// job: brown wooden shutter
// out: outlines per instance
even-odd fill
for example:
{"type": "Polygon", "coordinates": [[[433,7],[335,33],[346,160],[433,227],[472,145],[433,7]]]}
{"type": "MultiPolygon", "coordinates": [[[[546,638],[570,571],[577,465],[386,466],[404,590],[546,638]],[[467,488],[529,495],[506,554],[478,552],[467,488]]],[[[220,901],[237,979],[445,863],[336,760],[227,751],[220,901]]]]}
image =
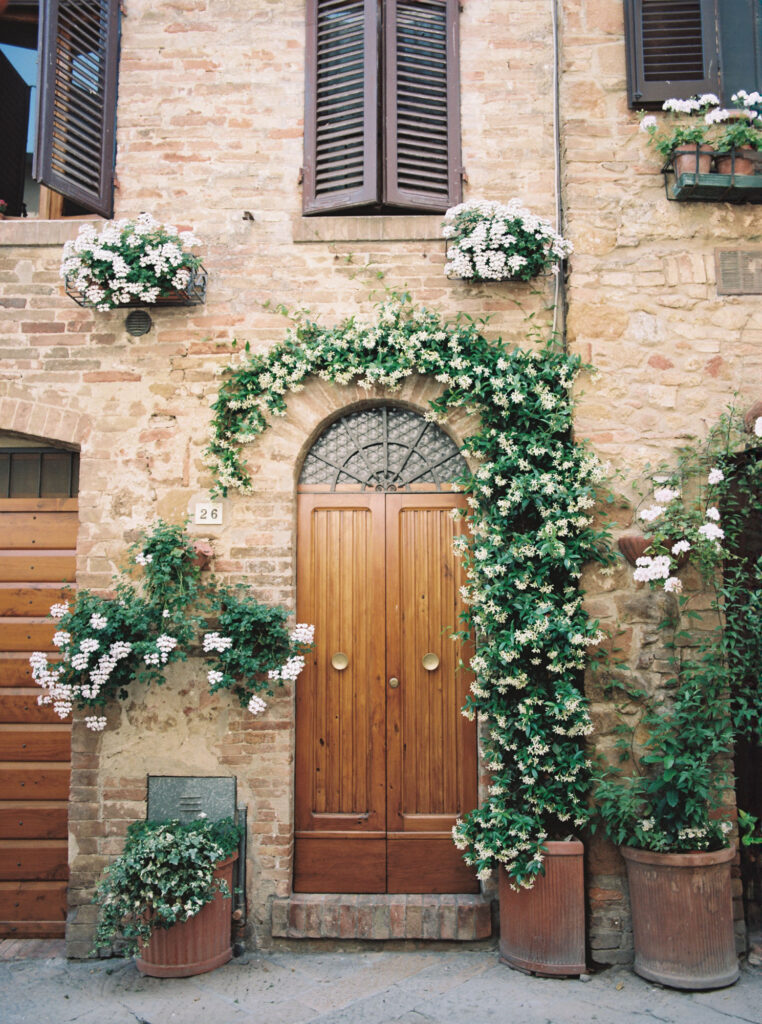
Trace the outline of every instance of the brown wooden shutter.
{"type": "Polygon", "coordinates": [[[687,98],[695,94],[719,91],[718,47],[715,0],[625,0],[625,21],[627,46],[628,98],[631,107],[659,107],[665,99],[673,97],[687,98]]]}
{"type": "Polygon", "coordinates": [[[385,203],[435,212],[442,211],[461,201],[461,171],[458,54],[458,0],[389,0],[386,4],[385,47],[385,203]]]}
{"type": "Polygon", "coordinates": [[[21,216],[24,184],[29,112],[30,89],[4,54],[0,52],[0,129],[4,157],[0,161],[0,197],[8,203],[7,213],[11,216],[21,216]]]}
{"type": "Polygon", "coordinates": [[[305,155],[303,213],[316,213],[368,204],[378,201],[378,10],[376,0],[308,0],[307,20],[305,107],[305,155]]]}
{"type": "Polygon", "coordinates": [[[109,218],[113,212],[113,178],[119,26],[118,0],[50,0],[43,7],[38,136],[34,174],[38,180],[80,205],[109,218]]]}

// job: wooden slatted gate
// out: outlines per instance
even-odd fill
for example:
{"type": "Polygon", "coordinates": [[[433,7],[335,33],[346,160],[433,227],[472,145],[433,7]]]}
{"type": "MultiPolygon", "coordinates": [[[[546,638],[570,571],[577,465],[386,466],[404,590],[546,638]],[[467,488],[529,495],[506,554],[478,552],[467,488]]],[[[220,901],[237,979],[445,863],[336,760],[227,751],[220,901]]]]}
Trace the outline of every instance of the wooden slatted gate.
{"type": "Polygon", "coordinates": [[[28,657],[33,650],[55,651],[51,640],[57,626],[47,617],[51,605],[66,599],[64,587],[68,580],[73,586],[78,515],[76,498],[16,498],[0,500],[0,937],[60,937],[64,935],[68,870],[67,838],[71,725],[58,719],[51,708],[37,705],[37,696],[41,692],[31,678],[28,657]]]}

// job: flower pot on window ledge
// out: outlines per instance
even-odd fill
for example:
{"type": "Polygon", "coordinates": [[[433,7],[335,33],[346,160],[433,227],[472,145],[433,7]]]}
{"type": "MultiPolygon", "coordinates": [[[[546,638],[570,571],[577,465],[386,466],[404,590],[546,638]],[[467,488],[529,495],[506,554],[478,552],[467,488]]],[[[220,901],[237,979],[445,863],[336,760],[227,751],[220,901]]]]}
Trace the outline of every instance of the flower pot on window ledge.
{"type": "Polygon", "coordinates": [[[717,154],[715,160],[715,169],[718,174],[750,175],[758,173],[756,159],[757,151],[750,147],[744,147],[730,152],[717,154]]]}
{"type": "Polygon", "coordinates": [[[683,145],[673,151],[672,155],[676,179],[685,173],[698,174],[705,174],[710,172],[713,154],[713,150],[711,145],[704,144],[692,146],[683,145]]]}
{"type": "MultiPolygon", "coordinates": [[[[144,308],[148,306],[157,306],[178,307],[199,305],[205,302],[207,286],[207,272],[202,265],[192,272],[187,285],[182,289],[172,289],[159,296],[151,304],[139,298],[116,304],[113,308],[144,308]]],[[[65,293],[79,305],[86,308],[96,308],[96,304],[88,300],[76,287],[71,279],[66,276],[65,281],[65,293]]]]}

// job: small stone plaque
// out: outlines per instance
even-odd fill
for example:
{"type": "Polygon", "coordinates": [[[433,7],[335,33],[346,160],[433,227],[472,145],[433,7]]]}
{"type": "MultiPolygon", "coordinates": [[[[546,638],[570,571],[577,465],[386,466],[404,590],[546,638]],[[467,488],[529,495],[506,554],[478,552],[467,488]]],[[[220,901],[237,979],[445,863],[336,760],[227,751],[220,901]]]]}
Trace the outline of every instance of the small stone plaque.
{"type": "Polygon", "coordinates": [[[147,819],[152,821],[177,819],[185,823],[205,817],[213,821],[228,817],[235,817],[236,805],[236,777],[198,777],[152,776],[148,775],[147,819]]]}

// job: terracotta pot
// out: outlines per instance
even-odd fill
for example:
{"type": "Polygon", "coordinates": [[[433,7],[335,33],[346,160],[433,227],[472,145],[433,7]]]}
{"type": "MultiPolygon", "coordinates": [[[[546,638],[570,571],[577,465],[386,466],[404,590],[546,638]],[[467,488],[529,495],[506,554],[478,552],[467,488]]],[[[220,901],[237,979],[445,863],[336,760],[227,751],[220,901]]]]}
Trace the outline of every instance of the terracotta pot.
{"type": "Polygon", "coordinates": [[[627,865],[634,934],[635,956],[634,971],[645,978],[674,988],[696,990],[718,988],[733,984],[740,975],[734,937],[730,867],[735,855],[735,846],[714,852],[660,853],[628,847],[620,848],[627,865]]]}
{"type": "Polygon", "coordinates": [[[698,165],[698,173],[705,174],[710,172],[713,152],[711,145],[691,146],[686,144],[678,147],[673,153],[675,176],[679,179],[680,175],[684,173],[696,174],[698,165]]]}
{"type": "Polygon", "coordinates": [[[532,889],[516,891],[511,888],[507,872],[501,869],[499,877],[500,922],[500,960],[514,968],[543,975],[578,975],[586,971],[585,954],[585,898],[584,891],[583,844],[577,840],[568,842],[548,842],[544,861],[545,874],[538,877],[532,889]]]}
{"type": "Polygon", "coordinates": [[[750,175],[756,173],[756,166],[753,157],[757,152],[751,147],[747,147],[736,150],[734,162],[731,153],[717,154],[715,161],[715,169],[717,173],[741,175],[750,175]]]}
{"type": "MultiPolygon", "coordinates": [[[[218,892],[212,901],[204,906],[199,913],[184,922],[179,922],[166,929],[160,927],[153,930],[150,941],[144,948],[141,942],[141,955],[136,958],[136,966],[142,974],[154,977],[187,977],[211,971],[229,961],[232,957],[231,936],[231,897],[218,892]]],[[[214,877],[226,881],[231,896],[233,891],[232,877],[234,864],[237,859],[237,853],[216,866],[214,877]]]]}
{"type": "Polygon", "coordinates": [[[193,562],[202,570],[207,569],[211,562],[214,556],[214,550],[211,544],[205,540],[199,540],[194,543],[195,558],[193,562]]]}

